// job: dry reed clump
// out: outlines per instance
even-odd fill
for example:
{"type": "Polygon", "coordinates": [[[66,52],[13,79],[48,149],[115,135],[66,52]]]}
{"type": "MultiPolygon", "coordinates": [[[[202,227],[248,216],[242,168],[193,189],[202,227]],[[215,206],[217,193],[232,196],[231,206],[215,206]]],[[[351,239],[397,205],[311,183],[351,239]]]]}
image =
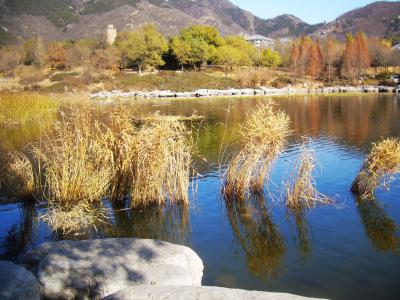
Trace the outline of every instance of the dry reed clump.
{"type": "MultiPolygon", "coordinates": [[[[193,145],[191,134],[182,122],[160,116],[146,120],[135,120],[129,111],[122,107],[114,108],[105,121],[99,121],[94,111],[87,107],[78,107],[64,110],[60,121],[56,123],[51,131],[46,131],[40,142],[32,145],[33,162],[32,163],[21,155],[14,156],[18,159],[13,169],[7,168],[5,173],[16,181],[19,175],[33,174],[34,166],[37,173],[25,188],[40,192],[42,197],[48,201],[49,212],[44,218],[53,228],[64,233],[93,226],[102,213],[102,198],[107,197],[116,202],[123,202],[130,195],[132,206],[144,206],[150,204],[172,203],[177,202],[187,204],[190,178],[191,156],[193,145]]],[[[13,166],[11,157],[5,157],[9,165],[13,166]]],[[[13,183],[20,190],[24,189],[13,183]]]]}
{"type": "Polygon", "coordinates": [[[387,138],[376,144],[373,144],[370,154],[366,158],[360,171],[352,185],[352,191],[356,194],[363,198],[368,197],[372,197],[375,189],[381,185],[388,187],[388,182],[392,179],[393,175],[400,172],[400,140],[396,138],[387,138]]]}
{"type": "Polygon", "coordinates": [[[248,192],[260,193],[263,189],[265,180],[268,179],[273,162],[283,150],[286,140],[290,133],[289,125],[290,120],[287,114],[281,111],[274,111],[271,103],[257,106],[248,116],[247,119],[240,132],[243,143],[243,147],[230,161],[227,169],[224,190],[224,195],[229,198],[239,198],[243,199],[248,192]]]}
{"type": "Polygon", "coordinates": [[[143,206],[156,203],[165,203],[166,201],[188,203],[188,192],[190,180],[191,153],[193,149],[193,144],[190,133],[182,123],[178,121],[165,119],[161,117],[150,121],[147,121],[138,129],[136,139],[136,151],[133,166],[133,171],[134,183],[131,189],[131,202],[132,206],[143,206]]]}
{"type": "Polygon", "coordinates": [[[110,179],[110,183],[108,195],[107,195],[112,201],[123,202],[129,193],[134,181],[133,167],[137,150],[136,142],[137,140],[137,127],[134,125],[133,120],[129,111],[122,107],[115,107],[109,115],[106,126],[107,130],[102,142],[105,149],[109,149],[111,156],[108,162],[112,172],[110,179]]]}
{"type": "Polygon", "coordinates": [[[34,171],[31,163],[27,156],[21,152],[17,151],[8,151],[0,149],[0,182],[15,196],[19,198],[26,199],[32,199],[36,193],[35,178],[34,171]]]}
{"type": "Polygon", "coordinates": [[[286,206],[295,211],[301,210],[304,208],[314,208],[318,203],[322,204],[326,204],[330,202],[329,198],[317,191],[313,177],[313,172],[315,168],[315,156],[313,152],[307,149],[306,145],[302,145],[301,150],[301,154],[287,183],[285,183],[286,199],[286,206]]]}
{"type": "Polygon", "coordinates": [[[49,224],[53,230],[59,232],[64,235],[78,232],[84,229],[92,228],[96,228],[96,225],[105,220],[106,220],[106,211],[101,206],[97,207],[93,207],[93,205],[85,202],[81,202],[73,206],[68,210],[56,204],[49,207],[48,213],[40,217],[49,224]]]}
{"type": "Polygon", "coordinates": [[[44,184],[40,186],[44,197],[48,201],[49,209],[48,220],[53,229],[60,229],[65,232],[67,228],[83,228],[92,223],[98,210],[96,206],[101,205],[101,198],[106,195],[110,182],[112,171],[109,163],[111,155],[109,150],[103,147],[104,134],[100,124],[91,120],[90,109],[72,109],[69,116],[64,116],[61,121],[57,123],[51,134],[38,144],[33,145],[33,152],[38,161],[40,176],[44,184]],[[88,221],[83,221],[84,217],[88,221]]]}

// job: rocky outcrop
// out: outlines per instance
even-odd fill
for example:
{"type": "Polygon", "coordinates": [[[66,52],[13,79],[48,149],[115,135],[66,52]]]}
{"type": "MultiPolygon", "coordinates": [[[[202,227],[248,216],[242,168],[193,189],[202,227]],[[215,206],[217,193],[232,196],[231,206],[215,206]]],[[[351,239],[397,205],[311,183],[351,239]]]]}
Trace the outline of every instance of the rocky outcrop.
{"type": "Polygon", "coordinates": [[[240,299],[245,300],[290,300],[313,299],[294,295],[282,293],[261,292],[255,291],[248,291],[236,289],[232,289],[217,287],[209,287],[173,286],[169,287],[165,286],[137,286],[135,287],[129,288],[116,293],[105,298],[104,300],[136,300],[143,299],[156,300],[160,299],[167,300],[234,300],[240,299]]]}
{"type": "Polygon", "coordinates": [[[21,261],[37,275],[41,291],[44,297],[52,299],[72,299],[99,298],[107,296],[123,289],[137,285],[178,286],[200,286],[203,273],[203,263],[196,253],[186,247],[155,240],[127,239],[105,239],[101,240],[73,241],[63,241],[52,243],[45,243],[24,256],[21,261]]]}
{"type": "Polygon", "coordinates": [[[39,286],[37,281],[34,275],[23,267],[8,261],[0,261],[0,299],[7,300],[40,300],[39,286]]]}

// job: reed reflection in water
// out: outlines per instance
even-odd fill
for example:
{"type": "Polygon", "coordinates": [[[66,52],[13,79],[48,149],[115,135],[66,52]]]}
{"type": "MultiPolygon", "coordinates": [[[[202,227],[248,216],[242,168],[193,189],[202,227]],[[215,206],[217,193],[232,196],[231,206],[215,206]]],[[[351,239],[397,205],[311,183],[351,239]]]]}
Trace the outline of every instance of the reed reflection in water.
{"type": "Polygon", "coordinates": [[[225,205],[228,219],[233,231],[236,240],[241,246],[245,254],[249,271],[254,275],[262,279],[267,279],[271,277],[276,277],[280,275],[282,271],[281,264],[285,251],[285,245],[284,240],[281,235],[276,226],[273,222],[271,214],[265,205],[265,198],[261,195],[255,195],[247,199],[235,201],[225,200],[225,205]]]}
{"type": "Polygon", "coordinates": [[[5,260],[14,260],[27,250],[28,246],[32,242],[33,236],[36,232],[37,220],[37,211],[35,205],[31,203],[24,203],[19,205],[20,218],[18,223],[12,225],[8,231],[7,235],[4,239],[2,246],[2,252],[0,255],[0,259],[5,260]]]}
{"type": "Polygon", "coordinates": [[[397,226],[394,220],[389,217],[377,199],[374,198],[370,199],[365,199],[355,198],[356,204],[363,226],[365,227],[365,232],[373,247],[377,250],[383,252],[390,252],[396,254],[400,254],[399,250],[400,240],[397,230],[397,226]]]}
{"type": "Polygon", "coordinates": [[[110,222],[99,227],[99,235],[103,235],[107,237],[129,237],[155,239],[182,244],[187,244],[189,239],[190,232],[189,211],[189,206],[182,204],[168,204],[162,205],[154,205],[143,208],[126,208],[126,206],[113,204],[110,208],[110,222]]]}

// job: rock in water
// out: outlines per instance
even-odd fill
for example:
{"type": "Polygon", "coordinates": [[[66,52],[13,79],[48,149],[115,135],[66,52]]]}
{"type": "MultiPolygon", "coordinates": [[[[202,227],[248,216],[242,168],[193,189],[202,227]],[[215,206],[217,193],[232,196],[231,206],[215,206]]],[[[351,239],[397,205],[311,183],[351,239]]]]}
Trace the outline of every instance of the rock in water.
{"type": "Polygon", "coordinates": [[[133,285],[185,286],[189,285],[200,286],[203,273],[203,263],[196,253],[186,247],[156,240],[128,239],[115,239],[90,240],[82,241],[63,241],[51,243],[46,243],[28,253],[21,261],[36,273],[43,296],[52,299],[72,299],[101,298],[133,285]]]}
{"type": "Polygon", "coordinates": [[[39,300],[40,298],[39,286],[37,281],[34,275],[23,267],[8,261],[0,261],[0,299],[8,300],[39,300]]]}
{"type": "Polygon", "coordinates": [[[103,300],[141,300],[145,299],[152,300],[156,300],[160,299],[167,300],[235,300],[239,299],[242,300],[299,300],[314,299],[310,298],[283,293],[264,292],[254,291],[248,291],[236,289],[232,289],[217,287],[205,287],[207,286],[200,287],[188,286],[184,287],[180,286],[173,286],[169,287],[163,286],[136,286],[121,291],[107,297],[103,300]]]}

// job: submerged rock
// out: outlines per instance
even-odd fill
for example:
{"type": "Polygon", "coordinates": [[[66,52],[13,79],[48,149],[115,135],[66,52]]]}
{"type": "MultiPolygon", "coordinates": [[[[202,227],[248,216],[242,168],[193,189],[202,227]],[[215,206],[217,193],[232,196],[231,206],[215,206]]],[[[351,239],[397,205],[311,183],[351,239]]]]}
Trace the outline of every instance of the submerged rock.
{"type": "Polygon", "coordinates": [[[235,300],[239,299],[246,300],[290,300],[313,299],[311,298],[303,297],[290,294],[280,293],[249,291],[216,287],[172,286],[137,286],[135,287],[127,288],[105,298],[104,300],[144,300],[142,299],[156,300],[160,299],[167,300],[235,300]]]}
{"type": "Polygon", "coordinates": [[[39,286],[37,281],[34,275],[23,267],[8,261],[0,261],[0,299],[9,300],[39,300],[40,298],[39,286]]]}
{"type": "Polygon", "coordinates": [[[181,286],[200,286],[203,273],[203,264],[200,258],[190,248],[156,240],[128,239],[112,239],[77,241],[63,241],[51,243],[46,243],[31,251],[23,257],[22,262],[34,271],[37,276],[43,297],[53,299],[80,299],[105,297],[122,289],[136,285],[181,286]]]}

